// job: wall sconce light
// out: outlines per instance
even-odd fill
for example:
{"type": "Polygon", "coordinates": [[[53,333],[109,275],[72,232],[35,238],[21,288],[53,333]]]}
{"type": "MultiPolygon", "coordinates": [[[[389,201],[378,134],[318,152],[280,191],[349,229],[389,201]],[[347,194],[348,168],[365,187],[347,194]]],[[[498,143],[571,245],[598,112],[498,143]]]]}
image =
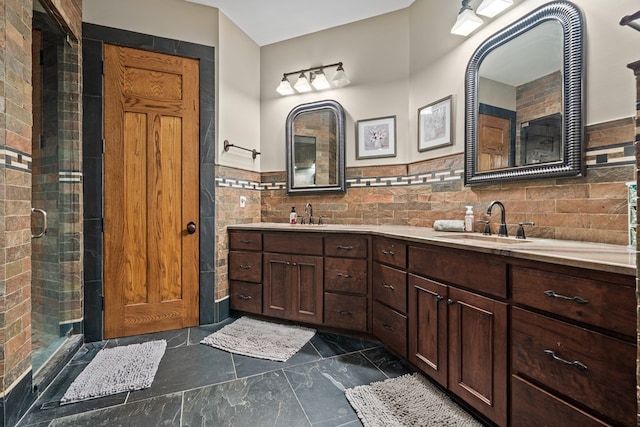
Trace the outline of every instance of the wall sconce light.
{"type": "Polygon", "coordinates": [[[314,90],[324,90],[333,87],[342,87],[351,83],[345,74],[342,62],[332,64],[319,66],[292,72],[284,73],[281,81],[279,85],[276,89],[277,92],[284,96],[290,95],[296,93],[304,93],[314,90]],[[323,71],[327,68],[331,68],[336,66],[336,71],[329,81],[323,71]],[[298,75],[297,82],[292,86],[288,77],[293,75],[298,75]],[[308,79],[306,73],[310,74],[308,79]]]}
{"type": "MultiPolygon", "coordinates": [[[[456,35],[467,36],[481,26],[485,22],[479,17],[478,17],[469,4],[471,0],[462,0],[462,5],[455,23],[451,29],[451,33],[456,35]]],[[[513,0],[482,0],[477,9],[478,14],[491,18],[495,16],[509,7],[513,4],[513,0]]]]}

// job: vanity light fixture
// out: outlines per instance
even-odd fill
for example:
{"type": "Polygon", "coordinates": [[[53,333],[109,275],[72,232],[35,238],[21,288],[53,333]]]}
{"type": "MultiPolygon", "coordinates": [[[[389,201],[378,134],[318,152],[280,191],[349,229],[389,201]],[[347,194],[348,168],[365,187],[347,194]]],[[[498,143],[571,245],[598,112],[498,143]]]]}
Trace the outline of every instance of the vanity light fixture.
{"type": "Polygon", "coordinates": [[[276,89],[277,92],[284,96],[291,95],[295,93],[294,89],[293,88],[285,75],[282,79],[279,85],[276,89]]]}
{"type": "Polygon", "coordinates": [[[279,93],[284,96],[296,93],[305,93],[314,90],[325,90],[325,89],[342,87],[351,83],[344,70],[342,61],[334,64],[322,65],[292,72],[284,73],[281,81],[276,90],[279,93]],[[324,70],[331,67],[336,67],[336,71],[330,80],[328,80],[324,70]],[[292,87],[288,77],[293,75],[298,75],[298,79],[292,87]]]}
{"type": "Polygon", "coordinates": [[[477,7],[476,11],[478,15],[480,15],[492,18],[508,8],[513,5],[513,0],[483,0],[481,4],[477,7]]]}
{"type": "Polygon", "coordinates": [[[469,0],[462,0],[462,5],[455,23],[451,29],[451,33],[456,35],[467,36],[481,26],[484,22],[482,19],[478,17],[469,5],[469,0]]]}
{"type": "Polygon", "coordinates": [[[294,88],[297,92],[302,93],[308,92],[312,90],[312,88],[307,79],[305,73],[301,72],[295,84],[294,83],[294,88]]]}

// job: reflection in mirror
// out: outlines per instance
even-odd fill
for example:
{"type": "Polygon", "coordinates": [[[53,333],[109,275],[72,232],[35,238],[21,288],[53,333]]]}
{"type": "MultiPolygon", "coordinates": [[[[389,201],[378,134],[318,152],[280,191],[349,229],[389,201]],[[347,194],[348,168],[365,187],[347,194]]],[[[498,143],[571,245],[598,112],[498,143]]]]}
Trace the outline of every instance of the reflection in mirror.
{"type": "Polygon", "coordinates": [[[295,107],[289,114],[286,125],[287,159],[287,194],[333,191],[345,192],[345,175],[344,144],[345,138],[344,111],[339,103],[332,101],[320,101],[295,107]]]}
{"type": "Polygon", "coordinates": [[[485,41],[474,54],[467,69],[465,184],[470,185],[539,177],[582,175],[583,170],[582,129],[582,16],[574,5],[567,2],[553,2],[542,7],[485,41]]]}

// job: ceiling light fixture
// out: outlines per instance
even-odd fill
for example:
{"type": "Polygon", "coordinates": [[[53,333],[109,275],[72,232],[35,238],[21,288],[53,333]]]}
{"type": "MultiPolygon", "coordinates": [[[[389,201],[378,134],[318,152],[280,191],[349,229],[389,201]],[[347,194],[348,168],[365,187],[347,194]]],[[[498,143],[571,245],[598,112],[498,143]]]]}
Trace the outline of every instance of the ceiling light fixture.
{"type": "Polygon", "coordinates": [[[513,0],[483,0],[481,4],[477,7],[476,11],[478,15],[480,15],[492,18],[508,8],[513,5],[513,0]]]}
{"type": "Polygon", "coordinates": [[[484,23],[484,21],[476,15],[472,8],[468,5],[470,0],[462,0],[462,6],[460,10],[456,21],[451,30],[451,33],[457,35],[466,36],[474,31],[484,23]]]}
{"type": "Polygon", "coordinates": [[[342,61],[334,64],[322,65],[292,72],[284,73],[281,81],[276,90],[279,93],[284,96],[292,94],[296,92],[301,93],[305,93],[314,90],[323,90],[332,88],[342,87],[351,83],[344,70],[342,61]],[[336,67],[336,71],[330,80],[328,80],[324,70],[331,67],[336,67]],[[289,80],[289,76],[298,75],[298,78],[293,87],[289,80]],[[307,72],[309,76],[307,79],[307,72]]]}

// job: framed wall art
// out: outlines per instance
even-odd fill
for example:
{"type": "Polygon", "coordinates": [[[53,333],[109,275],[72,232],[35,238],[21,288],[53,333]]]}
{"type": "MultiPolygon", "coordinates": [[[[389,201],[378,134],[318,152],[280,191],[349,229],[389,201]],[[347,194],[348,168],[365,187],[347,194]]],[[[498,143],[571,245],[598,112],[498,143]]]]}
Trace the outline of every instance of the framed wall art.
{"type": "Polygon", "coordinates": [[[418,109],[418,151],[421,152],[436,148],[453,144],[452,133],[452,95],[449,96],[427,105],[418,109]]]}
{"type": "Polygon", "coordinates": [[[356,159],[364,159],[390,157],[396,157],[396,125],[395,127],[396,115],[387,117],[377,118],[358,121],[356,125],[356,137],[357,141],[356,148],[356,159]]]}

